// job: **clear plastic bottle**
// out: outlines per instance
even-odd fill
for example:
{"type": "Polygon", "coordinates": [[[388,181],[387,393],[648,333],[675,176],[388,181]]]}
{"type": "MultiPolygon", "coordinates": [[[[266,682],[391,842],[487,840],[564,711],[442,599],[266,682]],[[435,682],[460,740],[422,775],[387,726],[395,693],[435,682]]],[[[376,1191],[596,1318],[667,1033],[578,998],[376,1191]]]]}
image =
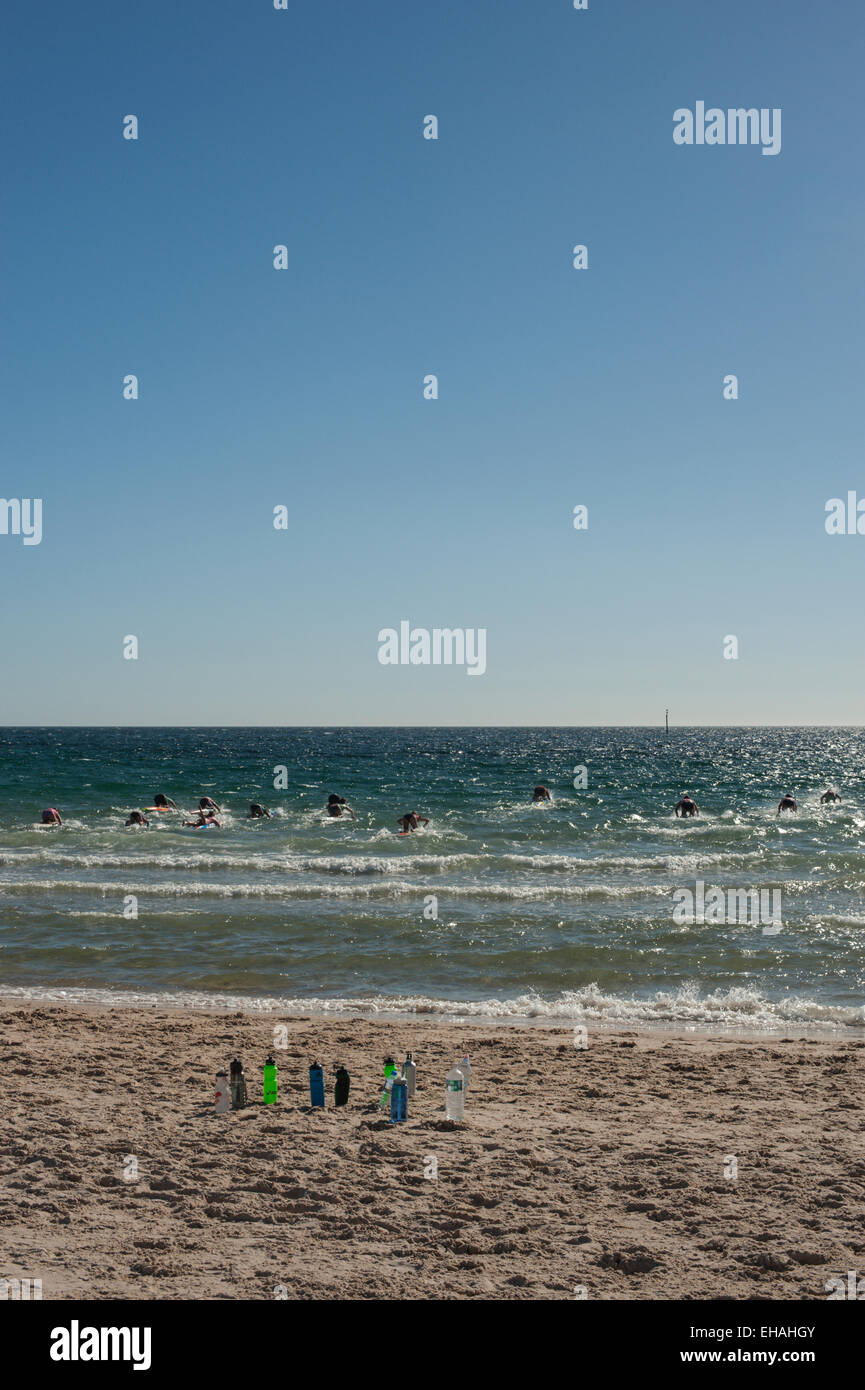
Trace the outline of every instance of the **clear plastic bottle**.
{"type": "Polygon", "coordinates": [[[465,1078],[463,1072],[455,1065],[448,1074],[446,1078],[446,1117],[450,1120],[462,1120],[464,1116],[465,1092],[465,1078]]]}

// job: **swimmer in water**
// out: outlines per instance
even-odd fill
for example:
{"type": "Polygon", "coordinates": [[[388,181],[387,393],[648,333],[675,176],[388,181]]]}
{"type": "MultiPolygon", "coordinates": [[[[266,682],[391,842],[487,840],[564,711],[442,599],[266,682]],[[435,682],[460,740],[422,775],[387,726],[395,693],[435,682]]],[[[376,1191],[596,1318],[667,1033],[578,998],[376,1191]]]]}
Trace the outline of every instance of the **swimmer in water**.
{"type": "Polygon", "coordinates": [[[158,808],[165,809],[169,808],[177,810],[176,805],[173,800],[160,793],[154,797],[154,806],[158,808]]]}
{"type": "Polygon", "coordinates": [[[428,818],[420,816],[414,811],[397,819],[397,823],[402,827],[402,833],[414,832],[421,823],[425,826],[429,824],[428,818]]]}
{"type": "Polygon", "coordinates": [[[332,817],[341,817],[345,811],[351,815],[352,819],[356,819],[354,811],[348,804],[345,798],[334,794],[330,794],[328,800],[326,811],[332,817]]]}
{"type": "Polygon", "coordinates": [[[248,818],[271,818],[271,813],[264,807],[257,803],[251,803],[248,818]]]}
{"type": "Polygon", "coordinates": [[[44,825],[62,825],[62,820],[58,811],[54,808],[45,808],[41,814],[41,823],[44,825]]]}
{"type": "Polygon", "coordinates": [[[840,802],[841,798],[837,791],[832,788],[829,788],[821,795],[820,800],[821,803],[833,802],[834,801],[840,802]]]}
{"type": "Polygon", "coordinates": [[[199,801],[199,810],[202,811],[208,810],[220,813],[221,809],[210,797],[204,796],[199,801]]]}
{"type": "Polygon", "coordinates": [[[782,798],[778,805],[778,809],[776,814],[780,814],[782,810],[794,812],[797,811],[797,803],[791,794],[787,793],[782,798]]]}
{"type": "Polygon", "coordinates": [[[542,785],[537,785],[534,789],[532,799],[533,803],[552,801],[551,795],[548,789],[542,785]]]}
{"type": "Polygon", "coordinates": [[[199,828],[208,825],[212,825],[221,828],[221,823],[217,820],[212,812],[203,809],[198,812],[198,819],[195,821],[187,821],[183,822],[184,827],[199,828]]]}
{"type": "Polygon", "coordinates": [[[140,826],[149,827],[149,822],[141,811],[132,811],[129,817],[125,823],[125,827],[134,826],[140,826]]]}
{"type": "Polygon", "coordinates": [[[693,817],[699,814],[699,807],[686,791],[675,807],[675,814],[677,818],[693,817]]]}

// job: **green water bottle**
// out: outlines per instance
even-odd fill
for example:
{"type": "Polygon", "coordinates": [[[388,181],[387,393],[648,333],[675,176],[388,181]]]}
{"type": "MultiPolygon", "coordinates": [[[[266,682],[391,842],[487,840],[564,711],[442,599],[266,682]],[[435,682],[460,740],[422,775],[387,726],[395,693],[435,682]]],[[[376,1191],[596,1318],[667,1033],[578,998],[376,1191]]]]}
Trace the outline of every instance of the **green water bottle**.
{"type": "Polygon", "coordinates": [[[385,1087],[380,1097],[379,1108],[384,1109],[389,1108],[391,1101],[391,1093],[393,1082],[393,1078],[397,1076],[398,1070],[395,1062],[393,1056],[387,1056],[384,1060],[384,1067],[385,1087]]]}
{"type": "Polygon", "coordinates": [[[263,1068],[263,1098],[265,1104],[275,1104],[277,1100],[277,1067],[272,1055],[268,1055],[263,1068]]]}

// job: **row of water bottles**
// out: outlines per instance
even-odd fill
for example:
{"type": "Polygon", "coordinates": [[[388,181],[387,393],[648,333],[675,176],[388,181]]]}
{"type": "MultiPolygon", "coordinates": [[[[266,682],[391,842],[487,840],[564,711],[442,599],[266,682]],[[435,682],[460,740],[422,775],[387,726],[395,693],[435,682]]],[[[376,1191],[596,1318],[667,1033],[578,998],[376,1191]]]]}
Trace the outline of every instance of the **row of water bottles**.
{"type": "MultiPolygon", "coordinates": [[[[417,1068],[412,1053],[408,1052],[400,1070],[392,1056],[385,1057],[384,1066],[384,1084],[379,1103],[380,1109],[389,1110],[391,1123],[406,1121],[408,1114],[408,1100],[416,1094],[417,1068]]],[[[245,1107],[248,1103],[246,1079],[240,1059],[233,1059],[228,1074],[222,1067],[216,1077],[215,1111],[220,1113],[245,1107]]],[[[448,1120],[463,1120],[471,1070],[468,1055],[451,1069],[446,1078],[445,1107],[448,1120]]],[[[314,1061],[309,1067],[310,1101],[313,1108],[325,1108],[324,1070],[320,1063],[314,1061]]],[[[274,1105],[277,1101],[278,1071],[273,1056],[269,1054],[263,1068],[263,1101],[265,1105],[274,1105]]],[[[349,1097],[350,1077],[345,1067],[340,1064],[335,1071],[334,1104],[338,1107],[346,1105],[349,1097]]]]}
{"type": "MultiPolygon", "coordinates": [[[[215,1110],[219,1113],[244,1108],[248,1103],[248,1094],[245,1074],[240,1059],[231,1061],[229,1073],[222,1067],[216,1075],[215,1110]]],[[[276,1105],[278,1096],[278,1069],[273,1056],[269,1054],[263,1066],[262,1097],[264,1105],[276,1105]]],[[[310,1101],[313,1108],[325,1108],[325,1091],[324,1070],[320,1062],[314,1061],[309,1066],[310,1101]]],[[[337,1107],[347,1105],[350,1091],[350,1076],[346,1068],[341,1064],[335,1068],[334,1103],[337,1107]]]]}

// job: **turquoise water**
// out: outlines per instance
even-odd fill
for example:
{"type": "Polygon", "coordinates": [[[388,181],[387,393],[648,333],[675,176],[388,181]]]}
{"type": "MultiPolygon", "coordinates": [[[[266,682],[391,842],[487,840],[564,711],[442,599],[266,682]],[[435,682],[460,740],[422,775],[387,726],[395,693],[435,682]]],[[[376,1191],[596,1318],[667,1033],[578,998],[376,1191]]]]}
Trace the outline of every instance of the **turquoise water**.
{"type": "Polygon", "coordinates": [[[672,730],[548,729],[5,729],[0,741],[0,992],[57,998],[142,999],[302,1011],[386,1012],[758,1028],[862,1028],[865,996],[865,732],[858,729],[672,730]],[[781,890],[782,930],[768,936],[754,923],[676,924],[673,892],[711,886],[781,890]],[[149,805],[160,790],[189,810],[206,794],[223,806],[221,831],[183,831],[174,817],[155,819],[149,832],[122,827],[129,810],[149,805]],[[330,821],[322,810],[331,790],[347,797],[358,819],[330,821]],[[427,829],[400,839],[395,819],[412,808],[431,818],[427,829]],[[670,811],[684,789],[697,798],[702,816],[677,822],[670,811]],[[36,828],[42,807],[51,805],[65,817],[61,829],[36,828]],[[799,800],[799,813],[778,819],[776,802],[789,789],[799,800]],[[551,788],[553,805],[533,807],[529,797],[537,781],[551,788]],[[820,807],[819,794],[832,783],[843,793],[841,806],[820,807]],[[272,821],[245,820],[252,800],[270,806],[272,821]],[[573,787],[577,766],[586,766],[587,788],[573,787]],[[137,919],[123,916],[130,894],[137,898],[137,919]],[[280,766],[286,768],[286,790],[273,789],[280,766]]]}

